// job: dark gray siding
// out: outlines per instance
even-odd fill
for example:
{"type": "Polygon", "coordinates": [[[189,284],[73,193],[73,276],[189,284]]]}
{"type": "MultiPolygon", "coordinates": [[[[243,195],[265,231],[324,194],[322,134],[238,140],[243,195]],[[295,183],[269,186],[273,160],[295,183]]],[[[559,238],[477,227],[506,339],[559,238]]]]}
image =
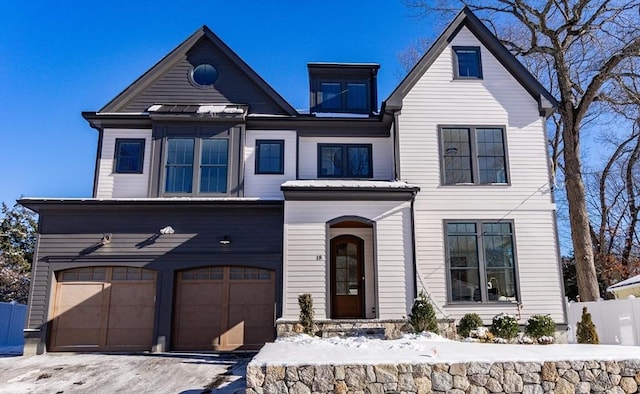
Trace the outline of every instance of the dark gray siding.
{"type": "Polygon", "coordinates": [[[263,90],[243,72],[237,68],[234,62],[208,40],[204,39],[195,45],[188,54],[177,62],[173,67],[162,74],[145,89],[134,97],[117,112],[143,112],[150,106],[157,103],[226,103],[249,104],[249,113],[278,114],[286,114],[282,108],[263,90]],[[219,73],[216,83],[212,86],[205,87],[195,86],[190,79],[190,74],[194,65],[206,62],[214,65],[219,73]]]}
{"type": "Polygon", "coordinates": [[[44,340],[47,329],[47,320],[50,298],[53,294],[50,284],[55,271],[71,268],[90,266],[137,266],[157,271],[156,336],[170,337],[173,300],[173,283],[176,271],[203,266],[220,265],[243,265],[270,269],[276,272],[276,316],[281,314],[283,206],[279,203],[273,204],[250,203],[246,204],[225,204],[189,203],[152,205],[141,203],[130,205],[66,205],[40,206],[40,231],[29,315],[29,329],[41,329],[40,337],[44,340]],[[175,230],[174,234],[159,235],[159,229],[170,225],[175,230]],[[104,233],[112,234],[110,243],[102,246],[100,242],[104,233]],[[227,234],[231,241],[230,245],[222,245],[218,242],[227,234]]]}

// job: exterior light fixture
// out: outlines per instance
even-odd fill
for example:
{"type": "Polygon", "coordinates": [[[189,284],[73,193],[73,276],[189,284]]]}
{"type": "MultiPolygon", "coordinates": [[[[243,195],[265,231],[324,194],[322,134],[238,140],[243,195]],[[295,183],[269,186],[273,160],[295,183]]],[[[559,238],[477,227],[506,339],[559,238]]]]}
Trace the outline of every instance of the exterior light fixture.
{"type": "Polygon", "coordinates": [[[103,245],[109,244],[111,242],[112,234],[110,233],[104,233],[101,239],[100,244],[103,245]]]}
{"type": "Polygon", "coordinates": [[[174,234],[175,231],[171,226],[167,226],[159,230],[159,233],[164,235],[165,234],[174,234]]]}
{"type": "Polygon", "coordinates": [[[228,235],[226,235],[218,242],[222,245],[229,245],[231,242],[228,235]]]}

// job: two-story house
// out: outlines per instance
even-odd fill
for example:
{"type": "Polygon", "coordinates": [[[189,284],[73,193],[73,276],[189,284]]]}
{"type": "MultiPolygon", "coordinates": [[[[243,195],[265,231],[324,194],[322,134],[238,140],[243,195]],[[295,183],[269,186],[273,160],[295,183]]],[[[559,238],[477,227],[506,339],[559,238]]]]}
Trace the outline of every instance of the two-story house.
{"type": "Polygon", "coordinates": [[[377,64],[308,63],[310,111],[296,111],[206,26],[197,31],[100,110],[82,114],[99,135],[93,198],[81,199],[26,198],[19,201],[40,215],[26,338],[31,351],[223,350],[258,347],[288,329],[299,316],[298,294],[312,293],[317,321],[327,326],[343,323],[385,327],[403,325],[418,290],[428,293],[442,317],[457,319],[469,312],[479,313],[487,324],[497,312],[513,313],[523,320],[534,314],[550,314],[559,325],[566,321],[544,124],[556,101],[466,8],[457,17],[378,109],[377,64]]]}

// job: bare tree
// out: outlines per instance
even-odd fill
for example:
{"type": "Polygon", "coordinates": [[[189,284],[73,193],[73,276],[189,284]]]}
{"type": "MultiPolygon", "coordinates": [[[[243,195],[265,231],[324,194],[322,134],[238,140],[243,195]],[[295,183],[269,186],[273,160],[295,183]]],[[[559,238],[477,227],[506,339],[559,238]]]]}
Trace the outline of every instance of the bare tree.
{"type": "Polygon", "coordinates": [[[581,138],[586,125],[601,114],[600,102],[606,98],[607,93],[618,91],[621,79],[628,86],[634,86],[630,81],[638,81],[640,76],[634,72],[640,59],[640,0],[536,0],[491,0],[483,1],[465,0],[453,1],[405,0],[408,6],[423,14],[456,12],[463,6],[467,6],[478,15],[508,49],[522,60],[559,100],[556,131],[550,137],[556,165],[563,173],[568,205],[572,242],[576,261],[578,289],[582,301],[598,300],[599,293],[595,267],[591,228],[588,213],[581,152],[581,138]]]}

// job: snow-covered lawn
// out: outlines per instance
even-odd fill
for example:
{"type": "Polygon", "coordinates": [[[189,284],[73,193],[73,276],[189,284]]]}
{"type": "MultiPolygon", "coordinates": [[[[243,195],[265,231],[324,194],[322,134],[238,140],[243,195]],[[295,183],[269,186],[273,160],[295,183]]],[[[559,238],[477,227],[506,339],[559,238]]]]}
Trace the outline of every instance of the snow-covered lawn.
{"type": "Polygon", "coordinates": [[[451,341],[434,334],[408,335],[396,340],[369,339],[361,337],[343,338],[319,338],[301,335],[280,339],[274,343],[267,343],[251,363],[261,365],[273,365],[370,364],[415,363],[451,363],[479,361],[483,362],[504,361],[521,361],[525,362],[538,361],[583,360],[617,360],[640,359],[640,347],[634,346],[562,344],[554,345],[529,345],[476,343],[451,341]]]}

